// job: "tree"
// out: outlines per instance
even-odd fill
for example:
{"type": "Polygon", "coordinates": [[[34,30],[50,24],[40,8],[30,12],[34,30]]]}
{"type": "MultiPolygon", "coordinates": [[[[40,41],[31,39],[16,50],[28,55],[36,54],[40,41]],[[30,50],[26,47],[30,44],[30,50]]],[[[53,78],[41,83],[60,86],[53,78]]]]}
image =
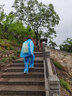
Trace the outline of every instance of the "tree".
{"type": "Polygon", "coordinates": [[[0,5],[0,38],[2,38],[3,32],[3,22],[5,18],[6,14],[4,12],[3,6],[5,5],[0,5]]]}
{"type": "Polygon", "coordinates": [[[60,45],[60,50],[67,51],[68,52],[72,52],[72,39],[68,38],[66,38],[68,39],[64,41],[63,44],[60,45]]]}
{"type": "Polygon", "coordinates": [[[3,6],[5,5],[0,5],[0,24],[2,24],[2,22],[4,19],[6,14],[4,12],[3,6]]]}
{"type": "Polygon", "coordinates": [[[7,32],[10,25],[14,22],[15,22],[15,18],[16,20],[15,15],[13,12],[10,12],[7,16],[6,14],[5,20],[3,22],[3,26],[4,32],[7,32]]]}
{"type": "Polygon", "coordinates": [[[49,47],[53,48],[54,50],[56,46],[57,48],[57,44],[51,40],[49,42],[49,47]]]}
{"type": "Polygon", "coordinates": [[[23,23],[21,21],[17,21],[13,23],[9,26],[8,31],[10,35],[8,35],[9,39],[12,39],[10,40],[15,39],[17,40],[17,42],[21,43],[25,40],[23,39],[29,36],[27,35],[31,35],[33,38],[34,34],[34,31],[33,30],[29,30],[30,28],[30,26],[24,27],[23,23]]]}
{"type": "Polygon", "coordinates": [[[22,20],[26,25],[30,25],[33,30],[34,30],[36,35],[37,43],[38,45],[38,37],[39,39],[38,35],[41,31],[42,33],[43,34],[39,34],[45,36],[44,34],[47,34],[47,38],[51,38],[51,35],[54,35],[52,34],[56,35],[56,30],[55,32],[54,28],[59,22],[59,17],[57,13],[56,13],[52,4],[46,5],[42,3],[40,3],[36,0],[15,0],[14,4],[13,5],[14,9],[15,7],[16,12],[15,13],[18,19],[18,20],[22,20]]]}

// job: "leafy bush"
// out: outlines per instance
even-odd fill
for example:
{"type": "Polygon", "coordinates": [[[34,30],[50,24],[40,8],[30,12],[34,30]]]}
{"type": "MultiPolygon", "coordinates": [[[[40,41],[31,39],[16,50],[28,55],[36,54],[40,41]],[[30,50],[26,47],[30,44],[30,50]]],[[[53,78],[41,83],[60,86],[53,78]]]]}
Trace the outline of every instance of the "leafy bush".
{"type": "Polygon", "coordinates": [[[49,47],[55,49],[57,46],[57,44],[51,40],[49,42],[49,47]]]}
{"type": "MultiPolygon", "coordinates": [[[[17,43],[17,45],[21,44],[24,40],[24,38],[28,37],[28,35],[31,35],[33,38],[34,36],[35,35],[33,30],[31,30],[30,26],[24,27],[24,23],[23,25],[22,21],[17,20],[14,13],[12,12],[9,13],[9,14],[4,17],[6,18],[2,21],[2,25],[0,22],[0,37],[1,39],[5,39],[9,40],[14,43],[17,43]]],[[[7,44],[7,46],[8,46],[8,45],[7,44]]]]}
{"type": "Polygon", "coordinates": [[[64,79],[60,79],[60,83],[62,87],[63,86],[65,89],[70,90],[70,86],[68,82],[64,81],[64,79]]]}
{"type": "Polygon", "coordinates": [[[0,46],[3,47],[8,50],[9,49],[11,48],[10,41],[5,39],[0,39],[0,46]]]}
{"type": "Polygon", "coordinates": [[[7,58],[2,58],[0,61],[1,62],[5,62],[9,59],[7,58]]]}
{"type": "Polygon", "coordinates": [[[33,30],[29,30],[30,28],[30,26],[24,27],[23,23],[20,21],[15,21],[17,22],[13,22],[13,23],[9,25],[7,35],[7,39],[8,39],[12,41],[17,42],[17,44],[21,43],[25,40],[23,39],[29,36],[27,35],[31,35],[33,37],[35,35],[33,30]]]}
{"type": "Polygon", "coordinates": [[[68,38],[67,39],[67,40],[63,42],[64,43],[60,45],[60,50],[67,51],[68,52],[72,52],[72,39],[68,38]]]}
{"type": "Polygon", "coordinates": [[[53,61],[54,65],[59,69],[62,70],[63,68],[63,66],[56,61],[53,61]]]}
{"type": "Polygon", "coordinates": [[[3,51],[3,49],[0,45],[0,51],[3,51]]]}
{"type": "MultiPolygon", "coordinates": [[[[8,50],[16,50],[14,49],[18,47],[18,45],[17,43],[14,39],[13,41],[5,39],[0,39],[0,51],[5,50],[5,49],[8,50]]],[[[19,46],[20,46],[20,45],[19,44],[19,46]]]]}
{"type": "Polygon", "coordinates": [[[22,50],[17,50],[16,53],[19,54],[20,54],[20,51],[22,50]]]}
{"type": "Polygon", "coordinates": [[[12,60],[14,60],[18,57],[14,56],[11,56],[7,59],[12,60]]]}
{"type": "Polygon", "coordinates": [[[3,58],[0,60],[0,62],[4,62],[5,64],[5,62],[14,60],[18,57],[14,56],[11,56],[3,58]]]}

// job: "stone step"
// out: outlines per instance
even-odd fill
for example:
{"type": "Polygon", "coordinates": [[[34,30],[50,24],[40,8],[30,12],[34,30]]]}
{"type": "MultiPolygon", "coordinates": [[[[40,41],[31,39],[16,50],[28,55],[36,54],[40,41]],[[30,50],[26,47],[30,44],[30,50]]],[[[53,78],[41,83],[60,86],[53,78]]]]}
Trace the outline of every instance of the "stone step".
{"type": "Polygon", "coordinates": [[[42,53],[44,52],[38,51],[34,51],[34,54],[42,53]]]}
{"type": "Polygon", "coordinates": [[[44,95],[37,95],[39,94],[35,95],[37,94],[31,95],[25,95],[27,94],[23,95],[25,94],[21,95],[23,94],[19,95],[16,95],[12,94],[14,95],[9,94],[11,95],[8,94],[6,95],[0,95],[1,96],[46,96],[44,95]]]}
{"type": "Polygon", "coordinates": [[[8,95],[6,94],[11,95],[33,95],[31,96],[37,95],[35,96],[40,95],[45,96],[45,92],[44,87],[40,86],[19,86],[21,85],[9,86],[10,85],[6,86],[0,85],[0,95],[8,95]]]}
{"type": "Polygon", "coordinates": [[[29,86],[27,85],[35,86],[33,85],[38,86],[36,85],[44,86],[44,82],[0,82],[0,85],[26,85],[29,86]]]}
{"type": "Polygon", "coordinates": [[[45,96],[45,90],[44,86],[39,86],[41,85],[37,86],[32,86],[18,85],[0,85],[0,95],[14,95],[12,96],[17,95],[30,95],[34,96],[37,95],[35,96],[40,95],[45,96]]]}
{"type": "Polygon", "coordinates": [[[6,78],[44,78],[44,72],[30,72],[26,74],[23,73],[25,72],[7,72],[3,73],[1,77],[6,78]]]}
{"type": "MultiPolygon", "coordinates": [[[[11,64],[10,67],[24,67],[24,63],[18,64],[20,63],[13,63],[15,64],[11,64]]],[[[35,63],[34,66],[37,67],[43,67],[45,66],[41,63],[35,63]]]]}
{"type": "MultiPolygon", "coordinates": [[[[12,62],[14,63],[24,63],[24,61],[22,60],[18,60],[16,61],[12,62]]],[[[34,63],[43,63],[43,60],[35,60],[34,63]]]]}
{"type": "MultiPolygon", "coordinates": [[[[24,72],[24,67],[10,67],[6,69],[5,68],[4,72],[24,72]]],[[[29,72],[44,72],[44,68],[42,67],[37,67],[33,68],[29,68],[29,72]]]]}
{"type": "Polygon", "coordinates": [[[35,60],[34,62],[35,66],[34,68],[30,68],[28,73],[26,74],[24,74],[24,63],[23,59],[20,58],[20,59],[13,62],[13,64],[7,67],[2,74],[1,78],[0,79],[0,96],[46,96],[45,91],[45,87],[44,72],[43,57],[43,53],[41,52],[34,52],[35,56],[35,60]]]}
{"type": "Polygon", "coordinates": [[[0,85],[40,85],[44,86],[44,79],[42,78],[0,78],[0,85]]]}
{"type": "Polygon", "coordinates": [[[43,54],[35,54],[35,57],[43,57],[43,54]]]}
{"type": "Polygon", "coordinates": [[[43,57],[43,52],[34,52],[35,57],[43,57]]]}
{"type": "Polygon", "coordinates": [[[35,86],[33,85],[38,86],[36,85],[44,86],[44,82],[0,82],[0,85],[26,85],[29,86],[27,85],[35,86]]]}
{"type": "Polygon", "coordinates": [[[44,82],[44,78],[0,78],[0,81],[4,81],[2,82],[7,81],[12,81],[10,82],[17,81],[15,82],[23,81],[21,82],[25,81],[24,82],[28,81],[26,82],[31,81],[38,81],[36,82],[40,81],[44,82]]]}

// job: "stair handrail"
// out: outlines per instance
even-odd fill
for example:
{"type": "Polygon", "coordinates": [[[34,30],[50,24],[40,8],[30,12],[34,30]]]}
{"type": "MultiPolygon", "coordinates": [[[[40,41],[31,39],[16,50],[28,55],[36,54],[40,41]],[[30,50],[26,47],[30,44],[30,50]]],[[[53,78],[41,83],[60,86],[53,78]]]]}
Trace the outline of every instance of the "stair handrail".
{"type": "Polygon", "coordinates": [[[60,84],[59,79],[57,75],[53,73],[52,65],[50,59],[50,52],[48,50],[46,44],[45,46],[43,42],[43,47],[44,61],[44,65],[45,69],[44,67],[45,73],[44,71],[45,75],[44,73],[45,77],[46,85],[45,83],[46,87],[46,94],[47,92],[46,96],[60,96],[60,84]],[[46,83],[47,85],[48,83],[48,89],[47,87],[46,83]],[[49,93],[48,94],[48,92],[49,92],[49,93]]]}

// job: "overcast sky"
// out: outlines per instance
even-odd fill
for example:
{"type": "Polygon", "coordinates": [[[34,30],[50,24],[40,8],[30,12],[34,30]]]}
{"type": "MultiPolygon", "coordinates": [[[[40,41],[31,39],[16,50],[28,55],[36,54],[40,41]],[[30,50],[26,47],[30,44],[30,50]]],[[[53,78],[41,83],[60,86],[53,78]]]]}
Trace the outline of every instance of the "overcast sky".
{"type": "MultiPolygon", "coordinates": [[[[60,18],[60,22],[58,26],[56,26],[56,29],[55,27],[57,33],[57,37],[53,40],[59,45],[60,44],[65,40],[67,39],[65,38],[72,38],[72,0],[38,0],[39,2],[43,2],[43,3],[48,5],[48,4],[52,3],[54,6],[55,11],[57,12],[60,18]]],[[[4,8],[6,13],[8,14],[11,10],[14,10],[10,7],[13,5],[14,0],[0,0],[0,5],[1,5],[5,4],[4,8]]]]}

